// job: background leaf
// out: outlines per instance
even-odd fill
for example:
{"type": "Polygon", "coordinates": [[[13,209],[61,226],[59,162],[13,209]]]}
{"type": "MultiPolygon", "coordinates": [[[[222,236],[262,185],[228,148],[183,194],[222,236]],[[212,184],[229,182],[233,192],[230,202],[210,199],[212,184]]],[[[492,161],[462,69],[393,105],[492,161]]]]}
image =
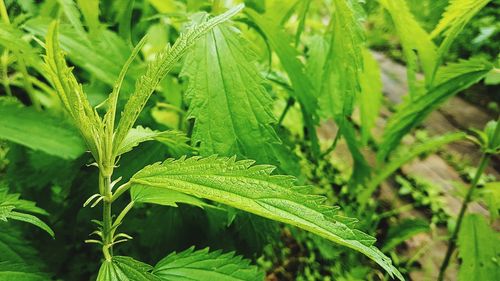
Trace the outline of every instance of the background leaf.
{"type": "Polygon", "coordinates": [[[0,138],[8,140],[28,147],[35,150],[39,150],[51,155],[57,156],[66,159],[75,159],[85,152],[85,144],[73,126],[64,121],[64,119],[53,116],[46,112],[38,111],[31,107],[25,107],[13,100],[4,98],[0,98],[0,114],[3,118],[0,118],[0,138]]]}

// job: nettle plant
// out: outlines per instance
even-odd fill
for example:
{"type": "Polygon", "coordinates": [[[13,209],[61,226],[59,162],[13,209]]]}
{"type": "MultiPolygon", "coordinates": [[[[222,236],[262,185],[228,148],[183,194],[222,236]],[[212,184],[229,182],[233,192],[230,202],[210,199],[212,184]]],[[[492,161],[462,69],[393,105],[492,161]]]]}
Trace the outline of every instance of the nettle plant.
{"type": "MultiPolygon", "coordinates": [[[[121,155],[131,150],[141,142],[159,138],[174,145],[186,145],[176,132],[158,132],[134,125],[145,104],[165,76],[189,49],[191,53],[182,72],[191,79],[187,94],[191,104],[189,113],[195,120],[193,135],[206,140],[200,150],[210,151],[210,145],[217,145],[217,134],[198,122],[217,122],[218,114],[225,114],[218,103],[208,104],[202,95],[209,95],[221,102],[236,103],[246,106],[262,103],[269,99],[263,90],[259,73],[248,61],[246,50],[239,44],[242,40],[233,25],[226,21],[243,9],[241,5],[210,19],[206,14],[195,18],[196,23],[183,32],[175,43],[162,51],[149,63],[145,72],[136,82],[135,89],[128,99],[121,115],[117,115],[117,104],[121,87],[129,66],[142,48],[145,40],[140,41],[123,67],[110,95],[104,103],[107,109],[103,117],[91,106],[81,86],[66,63],[58,42],[58,23],[50,24],[45,43],[46,54],[44,68],[66,111],[75,124],[94,159],[99,172],[98,192],[87,200],[84,205],[96,206],[102,203],[102,219],[94,220],[98,229],[92,232],[93,238],[86,241],[101,246],[104,259],[99,271],[98,280],[217,280],[222,277],[231,280],[259,280],[264,276],[241,258],[217,252],[187,250],[183,252],[171,254],[157,264],[154,268],[130,257],[113,255],[115,245],[132,239],[129,235],[118,231],[123,220],[136,203],[149,203],[173,206],[180,203],[202,206],[209,204],[201,199],[225,205],[306,230],[338,244],[351,248],[364,254],[385,269],[393,277],[404,279],[388,258],[374,246],[375,238],[352,227],[354,220],[339,215],[336,208],[324,204],[325,197],[311,195],[310,186],[296,186],[294,177],[273,174],[274,167],[270,165],[254,165],[254,161],[215,156],[171,159],[145,167],[124,183],[113,175],[121,155]],[[113,203],[124,194],[130,194],[130,203],[118,213],[113,208],[113,203]],[[221,100],[218,86],[230,92],[239,92],[242,96],[237,100],[221,100]],[[212,70],[211,64],[220,65],[212,70]],[[221,79],[210,79],[211,75],[221,79]]],[[[233,125],[240,128],[249,127],[247,134],[237,135],[243,139],[255,138],[251,131],[255,118],[264,123],[270,119],[268,110],[255,111],[255,116],[240,116],[233,125]]],[[[264,137],[270,137],[265,128],[257,128],[264,137]]]]}

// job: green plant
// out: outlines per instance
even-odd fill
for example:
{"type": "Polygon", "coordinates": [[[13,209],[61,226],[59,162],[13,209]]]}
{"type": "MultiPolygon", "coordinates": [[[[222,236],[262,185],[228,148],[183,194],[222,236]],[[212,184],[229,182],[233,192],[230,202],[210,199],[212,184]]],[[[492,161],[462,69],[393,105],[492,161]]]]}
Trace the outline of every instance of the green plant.
{"type": "MultiPolygon", "coordinates": [[[[444,280],[444,275],[456,246],[457,241],[465,215],[468,206],[473,197],[474,192],[478,185],[478,183],[492,155],[498,154],[500,149],[500,129],[499,122],[491,121],[486,126],[483,131],[474,130],[475,136],[471,137],[480,147],[483,153],[475,175],[464,199],[458,215],[456,224],[450,237],[447,250],[439,272],[438,280],[444,280]]],[[[494,274],[491,270],[488,274],[494,274]]],[[[466,240],[467,238],[463,238],[461,240],[466,240]]],[[[469,235],[464,234],[465,237],[469,235]]]]}
{"type": "MultiPolygon", "coordinates": [[[[173,205],[179,202],[197,205],[203,204],[196,198],[204,198],[271,219],[291,224],[317,234],[332,241],[359,251],[371,258],[390,273],[402,279],[398,271],[391,265],[390,260],[373,246],[374,239],[367,235],[344,224],[347,220],[335,214],[335,209],[322,205],[322,198],[307,195],[308,187],[294,186],[292,177],[270,175],[273,166],[254,165],[252,160],[237,161],[233,158],[210,157],[206,158],[193,157],[176,160],[171,159],[159,164],[146,167],[134,175],[131,180],[115,188],[120,179],[113,179],[113,171],[119,156],[144,140],[154,137],[154,132],[148,131],[137,133],[132,127],[148,99],[160,81],[187,50],[194,44],[201,48],[220,48],[217,41],[211,41],[211,36],[230,36],[231,30],[216,26],[242,9],[241,5],[221,15],[200,23],[183,34],[172,47],[168,47],[150,63],[145,74],[136,82],[136,89],[127,102],[115,130],[115,120],[118,97],[125,74],[143,44],[144,40],[138,44],[123,68],[110,96],[106,102],[108,109],[103,118],[91,107],[75,77],[67,66],[59,47],[56,23],[52,24],[47,35],[45,67],[63,105],[79,130],[99,169],[99,192],[88,199],[84,205],[103,203],[102,221],[96,221],[98,228],[93,234],[99,238],[85,241],[101,245],[104,261],[99,272],[98,280],[119,280],[123,278],[133,279],[154,280],[170,275],[167,256],[165,269],[162,261],[150,274],[152,268],[129,257],[113,256],[114,245],[132,239],[128,234],[116,232],[122,221],[136,202],[158,203],[165,205],[173,205]],[[132,201],[113,220],[112,203],[130,189],[132,201]],[[208,39],[206,46],[194,43],[199,37],[208,39]]],[[[225,274],[235,277],[243,273],[236,271],[225,274]]],[[[202,141],[208,142],[209,138],[203,136],[202,141]]],[[[189,251],[176,256],[190,255],[189,251]]],[[[185,276],[193,274],[186,271],[185,276]]]]}
{"type": "MultiPolygon", "coordinates": [[[[448,99],[486,77],[495,77],[499,67],[474,56],[457,62],[449,52],[473,18],[489,1],[448,1],[414,1],[381,0],[364,3],[354,0],[309,1],[217,1],[137,0],[120,3],[106,0],[72,0],[18,1],[0,0],[1,87],[0,92],[0,174],[13,194],[19,193],[51,212],[46,221],[58,236],[54,241],[29,232],[25,225],[10,224],[0,230],[0,259],[5,259],[1,246],[30,241],[34,247],[19,245],[17,262],[29,263],[24,254],[40,257],[35,268],[42,278],[120,280],[218,279],[214,276],[246,280],[263,279],[262,269],[285,278],[303,280],[330,278],[337,280],[402,278],[412,272],[411,259],[399,256],[401,248],[397,247],[415,234],[429,231],[426,221],[400,219],[414,205],[431,209],[433,219],[442,220],[437,187],[420,179],[411,182],[395,179],[412,192],[407,205],[395,207],[378,197],[378,188],[405,164],[453,142],[465,140],[467,133],[451,132],[407,143],[422,121],[448,99]],[[369,48],[370,36],[389,38],[401,46],[401,60],[407,64],[408,94],[399,106],[386,103],[382,94],[384,71],[369,48]],[[365,17],[375,11],[389,31],[365,26],[365,17]],[[97,228],[85,241],[99,247],[81,246],[90,228],[97,228]],[[96,271],[97,256],[102,256],[101,269],[96,271]],[[373,268],[376,262],[388,273],[373,268]],[[225,5],[236,6],[225,13],[225,5]],[[234,251],[248,259],[225,251],[234,251]],[[124,243],[134,236],[134,243],[124,243]],[[261,268],[250,263],[257,260],[261,268]]],[[[484,199],[495,190],[487,186],[467,200],[484,199]]],[[[484,221],[463,215],[465,223],[484,230],[484,221]]],[[[478,131],[475,140],[483,144],[492,138],[478,131]]],[[[487,204],[496,213],[493,197],[487,204]]]]}

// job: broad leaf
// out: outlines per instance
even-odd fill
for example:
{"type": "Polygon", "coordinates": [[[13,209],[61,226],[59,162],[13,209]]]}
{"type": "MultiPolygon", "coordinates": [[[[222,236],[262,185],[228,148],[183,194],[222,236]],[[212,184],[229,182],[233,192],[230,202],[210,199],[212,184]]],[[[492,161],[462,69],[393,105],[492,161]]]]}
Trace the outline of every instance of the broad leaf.
{"type": "Polygon", "coordinates": [[[50,235],[54,238],[54,233],[50,227],[34,215],[23,213],[26,212],[44,215],[49,215],[42,208],[36,207],[34,202],[21,199],[19,199],[20,195],[18,194],[9,194],[6,186],[0,185],[0,220],[6,221],[10,219],[15,220],[26,222],[34,225],[44,230],[50,235]]]}
{"type": "MultiPolygon", "coordinates": [[[[467,64],[469,68],[462,68],[462,71],[454,72],[447,80],[432,88],[425,94],[413,100],[409,100],[398,108],[397,112],[391,116],[384,131],[382,143],[380,144],[377,156],[378,161],[381,162],[386,159],[390,152],[397,146],[404,135],[405,135],[418,125],[435,109],[452,96],[476,83],[483,78],[492,68],[492,64],[478,60],[471,60],[462,62],[467,64]]],[[[453,68],[458,70],[458,67],[453,68]]]]}
{"type": "Polygon", "coordinates": [[[328,35],[330,39],[329,44],[329,50],[326,59],[324,72],[317,75],[323,75],[323,81],[321,91],[320,100],[321,110],[325,116],[339,119],[351,115],[356,97],[360,90],[359,76],[363,68],[363,57],[364,33],[360,22],[362,18],[360,11],[361,9],[357,1],[347,0],[334,0],[333,3],[334,10],[331,19],[328,35]]]}
{"type": "Polygon", "coordinates": [[[291,176],[271,175],[275,167],[267,165],[253,165],[254,161],[249,160],[237,161],[233,158],[223,158],[211,157],[207,158],[193,157],[188,159],[182,158],[178,160],[169,159],[162,163],[157,163],[146,167],[133,176],[130,181],[132,185],[138,185],[177,191],[198,197],[207,199],[284,223],[288,223],[321,236],[331,241],[354,249],[364,254],[379,264],[392,276],[402,277],[390,260],[374,246],[374,238],[358,230],[351,228],[353,222],[337,214],[337,209],[323,204],[325,197],[310,195],[310,186],[294,186],[295,179],[291,176]]]}
{"type": "Polygon", "coordinates": [[[459,273],[459,280],[465,281],[472,280],[496,280],[500,274],[500,267],[498,259],[498,253],[500,253],[500,236],[489,226],[484,218],[476,214],[466,215],[460,231],[458,240],[459,250],[459,254],[462,260],[459,273]]]}
{"type": "Polygon", "coordinates": [[[187,143],[188,139],[184,133],[177,131],[172,130],[160,132],[146,127],[138,126],[135,128],[131,129],[123,141],[120,148],[118,150],[117,155],[120,155],[124,153],[128,152],[141,143],[146,141],[150,141],[155,140],[160,142],[164,144],[173,151],[175,155],[184,155],[194,150],[187,143]]]}
{"type": "Polygon", "coordinates": [[[254,63],[254,56],[246,41],[241,38],[234,27],[227,25],[218,25],[198,41],[187,56],[181,75],[189,79],[186,97],[189,102],[188,118],[195,119],[192,138],[195,143],[200,142],[200,155],[210,155],[217,154],[225,156],[236,155],[257,160],[260,163],[271,163],[278,164],[276,153],[276,146],[282,144],[271,125],[276,121],[272,111],[272,99],[263,86],[263,79],[254,63]]]}
{"type": "Polygon", "coordinates": [[[437,54],[436,47],[432,41],[428,33],[422,28],[414,17],[405,1],[393,0],[380,0],[380,2],[389,13],[394,23],[396,30],[401,42],[407,66],[407,74],[410,93],[414,97],[418,96],[416,74],[419,70],[419,61],[420,63],[427,83],[431,82],[435,67],[437,58],[437,54]]]}
{"type": "Polygon", "coordinates": [[[0,139],[5,139],[28,147],[35,150],[39,150],[51,155],[57,156],[66,159],[74,159],[85,153],[85,144],[73,127],[62,119],[50,115],[46,112],[38,111],[31,107],[24,107],[13,99],[0,98],[0,139]]]}
{"type": "Polygon", "coordinates": [[[250,265],[250,262],[239,256],[235,256],[233,252],[227,253],[222,253],[222,251],[217,251],[209,252],[208,248],[200,250],[194,251],[194,246],[180,253],[172,253],[160,261],[153,270],[153,274],[157,276],[162,280],[175,281],[186,281],[190,280],[207,281],[216,280],[233,281],[237,281],[241,280],[250,281],[264,280],[264,274],[257,269],[257,267],[250,265]]]}
{"type": "Polygon", "coordinates": [[[165,50],[157,55],[157,58],[148,65],[146,73],[137,80],[135,90],[126,104],[115,135],[114,150],[116,154],[122,142],[134,124],[149,98],[163,78],[168,74],[178,60],[186,53],[189,48],[193,46],[198,39],[219,24],[227,20],[239,12],[243,7],[243,5],[239,5],[220,15],[214,17],[203,23],[190,28],[178,38],[172,47],[167,46],[165,50]]]}
{"type": "Polygon", "coordinates": [[[153,267],[149,265],[139,261],[132,259],[134,258],[123,256],[115,256],[110,260],[105,260],[101,265],[97,279],[97,281],[160,281],[160,279],[151,273],[153,267]]]}

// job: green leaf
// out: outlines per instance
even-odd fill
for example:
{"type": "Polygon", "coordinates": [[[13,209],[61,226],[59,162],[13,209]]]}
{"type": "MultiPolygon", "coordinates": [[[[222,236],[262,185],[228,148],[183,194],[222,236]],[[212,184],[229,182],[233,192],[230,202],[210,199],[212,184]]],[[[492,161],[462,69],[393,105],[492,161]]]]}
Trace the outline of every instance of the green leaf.
{"type": "Polygon", "coordinates": [[[438,49],[438,55],[435,70],[439,66],[450,47],[453,42],[471,19],[476,14],[491,1],[489,0],[450,0],[448,6],[442,16],[441,20],[431,34],[431,37],[435,37],[441,34],[444,35],[444,39],[441,43],[438,49]]]}
{"type": "Polygon", "coordinates": [[[51,155],[57,156],[66,159],[75,159],[85,152],[85,147],[84,143],[72,126],[63,120],[50,115],[46,112],[37,111],[31,107],[24,107],[13,99],[0,98],[0,138],[23,145],[35,150],[39,150],[51,155]]]}
{"type": "Polygon", "coordinates": [[[11,211],[7,216],[7,218],[20,221],[26,222],[34,225],[45,231],[51,236],[54,238],[54,233],[52,229],[45,223],[41,220],[35,216],[33,215],[21,213],[15,211],[11,211]]]}
{"type": "Polygon", "coordinates": [[[494,182],[485,183],[483,188],[479,191],[481,193],[479,193],[481,197],[488,207],[490,214],[491,220],[493,221],[497,219],[499,215],[500,205],[500,181],[496,181],[494,182]]]}
{"type": "Polygon", "coordinates": [[[470,214],[465,217],[458,237],[459,253],[462,260],[458,276],[460,280],[466,281],[471,280],[496,280],[500,274],[500,265],[498,259],[498,253],[500,253],[500,237],[487,223],[483,217],[475,214],[470,214]]]}
{"type": "Polygon", "coordinates": [[[190,28],[178,38],[172,47],[168,47],[162,52],[158,54],[156,59],[149,64],[147,68],[146,73],[137,80],[135,90],[126,104],[115,135],[114,142],[115,146],[113,150],[117,152],[123,140],[131,129],[147,101],[160,82],[168,73],[173,67],[176,62],[186,53],[189,48],[193,46],[198,39],[219,24],[227,20],[239,12],[245,6],[241,4],[233,8],[222,14],[212,18],[205,22],[196,26],[190,28]]]}
{"type": "Polygon", "coordinates": [[[287,73],[294,90],[291,94],[303,105],[309,114],[315,114],[317,106],[315,85],[314,86],[306,74],[304,66],[298,58],[298,53],[296,49],[292,47],[291,36],[282,30],[279,25],[275,20],[260,15],[252,10],[246,10],[246,11],[252,20],[265,35],[271,48],[276,52],[284,69],[287,73]]]}
{"type": "Polygon", "coordinates": [[[177,203],[181,203],[188,204],[200,207],[206,206],[207,204],[201,200],[195,197],[180,192],[152,187],[138,185],[134,185],[131,189],[131,199],[135,202],[156,204],[166,206],[177,207],[177,203]]]}
{"type": "Polygon", "coordinates": [[[436,65],[437,55],[436,47],[432,41],[430,35],[422,28],[414,17],[405,1],[393,0],[380,0],[380,2],[389,13],[394,23],[396,30],[401,42],[407,66],[407,74],[410,93],[414,98],[418,95],[416,75],[419,71],[418,60],[419,59],[427,83],[430,84],[433,78],[436,65]]]}
{"type": "Polygon", "coordinates": [[[36,251],[22,236],[20,231],[4,222],[0,222],[0,280],[12,281],[45,281],[52,280],[41,269],[45,266],[41,261],[36,251]]]}
{"type": "MultiPolygon", "coordinates": [[[[462,71],[453,73],[449,78],[431,89],[425,94],[413,100],[408,100],[398,108],[397,112],[391,116],[384,131],[383,138],[378,150],[377,157],[378,161],[381,162],[386,159],[390,152],[396,148],[403,136],[410,132],[414,128],[422,122],[430,113],[441,105],[445,101],[452,96],[476,83],[480,80],[492,69],[492,65],[486,62],[478,60],[468,60],[460,63],[465,63],[470,66],[462,71]]],[[[452,67],[456,69],[459,67],[452,67]]]]}
{"type": "Polygon", "coordinates": [[[389,229],[382,251],[387,252],[394,249],[396,246],[414,236],[417,234],[430,231],[429,223],[422,219],[406,219],[394,226],[389,229]]]}
{"type": "Polygon", "coordinates": [[[380,67],[375,59],[369,50],[365,49],[363,51],[364,68],[360,76],[361,92],[358,99],[361,122],[361,144],[366,145],[371,136],[371,131],[374,126],[379,115],[379,111],[382,105],[383,96],[382,91],[382,84],[380,67]]]}
{"type": "Polygon", "coordinates": [[[30,264],[30,265],[38,268],[42,267],[38,254],[34,248],[24,238],[19,230],[7,222],[0,221],[0,261],[8,261],[13,263],[22,264],[30,264]]]}
{"type": "Polygon", "coordinates": [[[320,94],[320,104],[322,113],[327,117],[334,117],[338,119],[351,115],[356,97],[360,90],[359,76],[363,68],[363,63],[364,33],[361,24],[362,16],[360,12],[361,9],[357,1],[347,0],[334,0],[333,3],[334,10],[332,15],[328,35],[330,39],[329,44],[329,49],[325,64],[325,69],[323,73],[317,74],[323,76],[323,81],[320,94]]]}
{"type": "Polygon", "coordinates": [[[271,125],[276,121],[272,111],[272,99],[263,86],[264,81],[253,61],[255,57],[248,45],[250,44],[239,36],[237,28],[227,25],[218,25],[198,41],[187,56],[181,75],[188,78],[188,87],[186,93],[186,98],[189,103],[188,119],[195,119],[192,137],[194,143],[200,142],[200,154],[205,156],[216,154],[225,156],[234,155],[255,159],[260,163],[278,163],[276,155],[276,146],[282,144],[271,125]]]}
{"type": "MultiPolygon", "coordinates": [[[[130,48],[116,33],[106,29],[100,30],[99,36],[91,37],[89,41],[79,36],[75,29],[67,24],[60,24],[59,32],[60,48],[66,52],[73,63],[87,71],[99,80],[111,86],[113,86],[120,72],[122,66],[127,59],[130,53],[130,48]]],[[[23,27],[35,36],[46,37],[50,24],[49,18],[34,18],[26,22],[23,27]]],[[[134,64],[132,68],[135,70],[128,74],[123,83],[123,89],[128,93],[133,91],[135,81],[138,77],[137,72],[138,65],[134,64]]]]}
{"type": "Polygon", "coordinates": [[[50,26],[47,34],[46,43],[45,70],[49,77],[51,83],[56,90],[62,104],[71,117],[74,123],[85,141],[87,147],[98,162],[99,154],[98,149],[101,145],[101,141],[98,136],[104,136],[102,122],[100,117],[96,110],[92,107],[83,91],[81,83],[80,85],[72,72],[72,68],[68,67],[65,60],[64,55],[60,48],[58,40],[58,22],[53,22],[50,26]]]}
{"type": "Polygon", "coordinates": [[[146,167],[134,175],[130,181],[132,185],[139,185],[172,190],[207,199],[255,214],[266,218],[293,225],[321,236],[331,241],[354,249],[364,254],[379,264],[392,276],[402,277],[390,260],[374,246],[374,238],[358,230],[350,228],[352,221],[336,214],[337,209],[323,204],[325,197],[310,195],[310,186],[294,186],[295,177],[270,174],[275,167],[267,165],[253,165],[254,161],[248,160],[237,161],[233,158],[218,158],[214,156],[207,158],[193,157],[188,159],[184,158],[177,160],[169,159],[162,163],[157,163],[146,167]]]}
{"type": "Polygon", "coordinates": [[[152,272],[162,280],[175,281],[186,281],[190,280],[207,281],[215,280],[228,281],[235,281],[240,280],[251,281],[264,280],[264,274],[258,270],[256,266],[252,266],[248,260],[244,259],[240,256],[235,256],[233,252],[227,253],[222,253],[222,251],[217,251],[209,252],[208,248],[200,250],[194,251],[194,246],[182,252],[170,254],[159,262],[152,272]]]}
{"type": "Polygon", "coordinates": [[[97,279],[97,281],[160,281],[160,279],[151,273],[153,267],[149,265],[139,261],[132,259],[134,258],[123,256],[115,256],[110,260],[105,260],[101,265],[97,279]]]}
{"type": "Polygon", "coordinates": [[[118,150],[117,155],[120,155],[124,153],[128,152],[141,143],[146,141],[150,141],[155,140],[160,142],[164,144],[170,148],[177,155],[184,155],[194,150],[187,143],[190,139],[183,133],[178,131],[172,130],[160,132],[146,127],[138,126],[136,128],[132,128],[127,135],[123,141],[120,148],[118,150]]]}
{"type": "Polygon", "coordinates": [[[61,6],[64,13],[66,17],[76,31],[78,35],[81,39],[88,40],[87,35],[87,34],[84,29],[80,19],[81,15],[80,12],[77,7],[75,1],[71,0],[58,0],[58,2],[61,6]]]}
{"type": "Polygon", "coordinates": [[[35,216],[30,214],[22,213],[20,212],[27,212],[44,215],[49,215],[42,208],[36,207],[34,202],[21,199],[19,199],[20,195],[18,194],[9,194],[6,186],[0,185],[0,220],[5,221],[9,219],[21,221],[29,223],[34,225],[40,228],[45,231],[54,238],[54,233],[50,227],[41,220],[35,216]]]}
{"type": "Polygon", "coordinates": [[[18,29],[13,25],[8,24],[0,23],[0,46],[12,51],[22,54],[23,59],[30,65],[34,67],[38,70],[40,70],[41,62],[38,52],[35,48],[31,46],[28,42],[23,39],[24,36],[23,32],[18,29]]]}
{"type": "Polygon", "coordinates": [[[124,80],[129,69],[132,64],[140,51],[146,43],[147,36],[144,36],[141,40],[133,49],[129,57],[123,66],[114,85],[111,93],[108,97],[106,101],[108,108],[104,117],[104,122],[106,129],[106,133],[108,136],[112,136],[114,132],[116,117],[116,113],[118,104],[118,100],[119,94],[123,84],[124,80]]]}
{"type": "Polygon", "coordinates": [[[85,19],[87,25],[91,33],[95,33],[99,28],[100,24],[99,17],[99,0],[77,0],[77,3],[85,19]]]}
{"type": "Polygon", "coordinates": [[[16,263],[8,261],[0,261],[0,280],[19,281],[47,281],[51,280],[49,277],[28,265],[20,263],[16,263]]]}

